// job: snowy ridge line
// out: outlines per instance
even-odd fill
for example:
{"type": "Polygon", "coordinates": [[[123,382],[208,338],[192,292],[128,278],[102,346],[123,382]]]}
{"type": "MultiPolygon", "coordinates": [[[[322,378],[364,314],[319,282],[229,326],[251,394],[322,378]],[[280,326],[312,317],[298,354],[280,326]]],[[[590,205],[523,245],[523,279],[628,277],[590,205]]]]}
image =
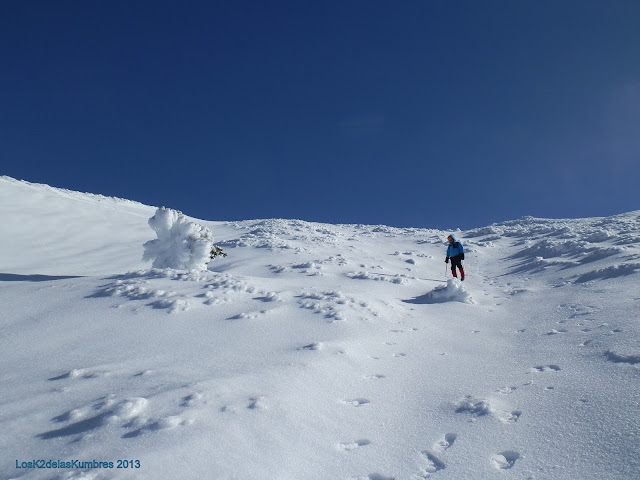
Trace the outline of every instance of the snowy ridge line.
{"type": "Polygon", "coordinates": [[[578,239],[591,243],[603,243],[609,241],[616,244],[622,243],[629,239],[637,243],[640,239],[638,232],[638,225],[640,221],[640,209],[608,217],[596,217],[572,219],[551,219],[527,217],[517,220],[511,220],[493,224],[484,228],[470,229],[464,233],[467,238],[487,237],[484,241],[505,237],[519,238],[524,237],[532,237],[537,239],[570,240],[578,239]]]}
{"type": "Polygon", "coordinates": [[[123,198],[85,192],[81,192],[52,186],[46,184],[30,182],[13,178],[5,175],[2,175],[0,179],[7,182],[18,185],[22,185],[27,187],[40,189],[46,191],[78,199],[86,198],[101,201],[109,200],[119,204],[154,208],[140,202],[123,198]]]}
{"type": "MultiPolygon", "coordinates": [[[[551,218],[528,216],[524,216],[518,219],[508,220],[495,223],[483,228],[507,226],[538,225],[561,224],[578,225],[595,222],[604,222],[603,225],[608,225],[613,221],[620,220],[624,220],[628,217],[635,217],[640,220],[640,210],[632,210],[627,212],[608,216],[602,216],[578,218],[551,218]]],[[[468,231],[482,230],[482,229],[471,229],[468,231]]]]}
{"type": "Polygon", "coordinates": [[[445,232],[444,230],[416,227],[395,227],[383,225],[369,224],[337,224],[317,222],[298,219],[270,218],[268,219],[252,219],[229,221],[225,221],[221,223],[239,230],[250,228],[262,228],[272,233],[291,234],[291,229],[302,228],[311,230],[317,233],[324,234],[333,234],[338,232],[345,235],[344,229],[356,229],[358,234],[367,233],[377,234],[382,233],[386,233],[392,235],[436,235],[441,237],[445,232]]]}

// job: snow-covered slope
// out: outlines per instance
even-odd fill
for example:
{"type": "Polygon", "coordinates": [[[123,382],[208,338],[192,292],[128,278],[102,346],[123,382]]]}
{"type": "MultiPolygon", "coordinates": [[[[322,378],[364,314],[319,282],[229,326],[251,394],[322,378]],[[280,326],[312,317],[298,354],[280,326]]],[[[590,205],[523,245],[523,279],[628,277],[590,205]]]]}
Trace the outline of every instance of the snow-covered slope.
{"type": "Polygon", "coordinates": [[[465,246],[467,279],[462,284],[445,277],[445,231],[357,225],[328,225],[289,220],[204,222],[228,256],[212,262],[208,271],[153,270],[142,262],[143,243],[155,237],[147,222],[156,209],[131,202],[34,185],[4,177],[0,179],[0,212],[5,226],[0,247],[0,443],[0,478],[285,479],[533,479],[634,479],[640,477],[640,325],[640,220],[638,212],[607,218],[572,220],[521,219],[457,234],[465,246]],[[58,468],[28,468],[33,459],[63,463],[58,468]]]}
{"type": "Polygon", "coordinates": [[[66,275],[84,275],[107,274],[133,268],[143,268],[142,257],[142,243],[153,236],[146,222],[156,209],[131,201],[76,192],[20,181],[4,176],[0,178],[0,205],[4,227],[0,240],[2,271],[17,274],[66,275]]]}

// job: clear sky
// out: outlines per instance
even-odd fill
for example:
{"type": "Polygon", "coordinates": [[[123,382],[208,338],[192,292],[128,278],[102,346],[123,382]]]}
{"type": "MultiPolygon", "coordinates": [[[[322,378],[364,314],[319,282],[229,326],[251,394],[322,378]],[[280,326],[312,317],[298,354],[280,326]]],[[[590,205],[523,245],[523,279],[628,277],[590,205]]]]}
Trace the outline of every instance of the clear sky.
{"type": "Polygon", "coordinates": [[[434,0],[246,1],[44,1],[4,0],[0,4],[0,173],[24,180],[171,207],[205,220],[292,218],[333,223],[359,223],[438,228],[470,228],[529,215],[544,217],[603,216],[640,209],[640,0],[443,1],[434,0]]]}

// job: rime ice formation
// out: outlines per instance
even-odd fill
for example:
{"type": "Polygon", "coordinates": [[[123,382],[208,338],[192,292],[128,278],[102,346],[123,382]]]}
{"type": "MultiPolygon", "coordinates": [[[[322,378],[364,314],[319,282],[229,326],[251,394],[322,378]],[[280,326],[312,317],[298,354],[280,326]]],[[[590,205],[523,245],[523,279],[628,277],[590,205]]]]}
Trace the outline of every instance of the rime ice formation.
{"type": "Polygon", "coordinates": [[[209,262],[214,239],[210,229],[189,220],[180,212],[162,207],[157,210],[153,217],[149,218],[149,226],[157,233],[157,239],[151,240],[144,244],[145,250],[143,260],[153,260],[152,268],[165,268],[185,270],[205,270],[209,262]]]}

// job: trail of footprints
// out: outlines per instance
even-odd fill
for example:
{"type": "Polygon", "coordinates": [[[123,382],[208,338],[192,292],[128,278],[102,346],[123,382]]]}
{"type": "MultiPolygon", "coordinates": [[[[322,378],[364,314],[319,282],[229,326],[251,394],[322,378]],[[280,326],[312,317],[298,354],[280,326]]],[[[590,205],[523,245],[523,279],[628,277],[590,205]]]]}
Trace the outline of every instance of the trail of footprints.
{"type": "Polygon", "coordinates": [[[444,452],[453,446],[457,438],[457,434],[453,433],[447,433],[438,441],[433,445],[431,450],[425,450],[420,452],[421,460],[422,464],[419,471],[414,478],[418,479],[423,478],[428,478],[432,474],[437,472],[446,468],[446,464],[440,457],[444,452]]]}
{"type": "MultiPolygon", "coordinates": [[[[418,480],[428,478],[447,468],[448,459],[455,450],[455,445],[459,435],[455,433],[446,433],[428,449],[418,451],[418,470],[411,480],[418,480]]],[[[512,410],[496,408],[488,401],[468,395],[454,405],[455,412],[461,415],[469,415],[470,422],[483,421],[492,418],[506,425],[516,425],[525,412],[517,409],[512,410]]],[[[566,318],[558,321],[558,327],[551,329],[544,334],[550,337],[570,333],[570,322],[575,322],[581,333],[590,333],[596,328],[600,330],[609,328],[609,335],[620,333],[621,329],[610,329],[607,324],[595,325],[593,315],[598,311],[598,307],[564,304],[557,307],[562,311],[567,311],[566,318]]],[[[485,460],[498,471],[515,469],[523,457],[521,453],[511,449],[503,450],[496,449],[496,453],[485,460]]],[[[550,363],[532,366],[524,375],[555,375],[563,369],[557,364],[550,363]]],[[[352,452],[372,444],[371,440],[361,439],[353,441],[340,443],[338,449],[343,452],[352,452]]],[[[610,361],[636,364],[640,362],[640,357],[608,352],[604,354],[610,361]]],[[[365,407],[371,403],[369,399],[355,398],[342,401],[343,404],[358,408],[365,407]]],[[[389,480],[394,477],[386,477],[375,472],[365,477],[358,477],[358,479],[377,480],[389,480]]],[[[512,395],[520,386],[506,386],[496,392],[503,395],[512,395]]],[[[365,377],[372,380],[385,379],[383,374],[376,374],[365,377]]],[[[521,384],[522,387],[530,387],[534,385],[533,379],[521,384]]],[[[389,331],[394,335],[405,333],[405,330],[397,329],[389,331]]],[[[579,346],[587,346],[594,340],[586,340],[579,346]]],[[[555,386],[546,386],[543,390],[550,391],[554,390],[555,386]]],[[[393,357],[403,357],[404,353],[394,353],[393,357]]],[[[398,344],[390,341],[385,344],[392,347],[398,344]]],[[[518,330],[519,334],[526,333],[527,329],[518,330]]],[[[381,357],[371,357],[377,360],[381,357]]]]}
{"type": "MultiPolygon", "coordinates": [[[[113,278],[111,282],[95,293],[96,297],[109,296],[144,302],[153,308],[167,309],[170,313],[187,310],[193,300],[182,293],[155,288],[154,282],[170,280],[177,285],[183,282],[197,282],[202,284],[201,301],[206,305],[218,305],[228,303],[234,295],[250,294],[255,300],[267,303],[282,301],[279,293],[259,290],[237,277],[209,272],[199,277],[187,276],[166,277],[154,272],[144,271],[113,278]]],[[[150,417],[148,400],[142,397],[118,399],[113,396],[107,396],[92,403],[70,410],[52,420],[65,426],[39,434],[39,438],[81,437],[107,424],[118,424],[124,428],[124,437],[136,436],[152,431],[170,429],[189,424],[192,420],[182,414],[150,417]]],[[[346,320],[345,309],[378,316],[368,304],[344,295],[338,291],[307,291],[296,296],[299,307],[323,316],[330,322],[346,320]]],[[[419,451],[419,469],[414,478],[419,479],[427,478],[446,468],[446,461],[459,436],[454,433],[446,433],[428,449],[419,451]]],[[[471,422],[493,417],[506,425],[516,424],[524,413],[520,410],[504,411],[493,408],[488,401],[469,395],[455,404],[455,413],[469,416],[471,422]]],[[[595,325],[593,315],[598,311],[598,307],[564,304],[558,307],[568,318],[558,321],[559,326],[546,332],[546,336],[553,337],[569,333],[569,322],[573,321],[583,334],[608,328],[607,324],[595,325]]],[[[519,452],[504,449],[487,459],[497,470],[509,470],[516,466],[521,457],[519,452]]],[[[367,438],[338,442],[337,449],[346,454],[370,446],[373,442],[367,438]]],[[[80,369],[49,379],[53,381],[100,376],[101,372],[80,369]]],[[[310,275],[320,274],[322,262],[291,265],[293,270],[310,275]]],[[[550,375],[562,371],[558,364],[535,365],[526,373],[550,375]]],[[[343,405],[364,410],[372,403],[368,398],[356,397],[343,400],[343,405]]],[[[179,404],[180,408],[189,408],[201,401],[201,396],[196,392],[183,397],[179,404]]],[[[621,355],[607,351],[607,359],[615,362],[640,363],[640,358],[621,355]]],[[[255,397],[248,400],[245,407],[250,410],[264,409],[264,397],[255,397]]],[[[230,318],[234,320],[251,319],[268,312],[264,310],[257,313],[242,313],[230,318]]],[[[322,343],[304,345],[300,350],[321,350],[322,343]]],[[[376,373],[364,377],[373,381],[384,380],[386,375],[376,373]]],[[[513,393],[518,387],[502,387],[498,392],[505,395],[513,393]]],[[[388,478],[374,473],[365,478],[378,480],[388,478]]],[[[389,332],[397,336],[411,330],[394,329],[389,332]]],[[[277,273],[290,270],[284,267],[270,266],[277,273]]],[[[397,351],[392,357],[403,358],[407,354],[397,351]]],[[[580,347],[591,345],[592,339],[581,342],[580,347]]],[[[233,406],[224,406],[219,411],[233,411],[233,406]]],[[[620,333],[621,329],[610,329],[610,335],[620,333]]],[[[385,344],[392,347],[398,344],[390,341],[385,344]]],[[[527,329],[522,328],[517,333],[526,333],[527,329]]],[[[533,385],[531,381],[522,386],[533,385]]]]}
{"type": "MultiPolygon", "coordinates": [[[[611,328],[607,323],[596,325],[593,316],[598,311],[598,307],[572,304],[563,304],[558,307],[561,311],[567,311],[567,318],[558,321],[559,327],[553,328],[543,334],[550,337],[569,333],[569,322],[574,321],[581,333],[590,333],[596,331],[605,335],[614,335],[622,332],[622,329],[611,328]]],[[[475,398],[470,394],[455,404],[455,413],[469,415],[471,423],[480,419],[493,417],[505,424],[516,424],[524,413],[520,410],[504,411],[494,408],[487,400],[475,398]]],[[[446,434],[442,439],[434,444],[430,450],[420,451],[421,459],[423,464],[414,479],[428,478],[446,468],[446,451],[453,446],[457,438],[456,434],[446,434]]],[[[503,450],[491,456],[489,460],[494,468],[498,470],[509,470],[516,467],[522,456],[519,452],[512,450],[503,450]]],[[[526,374],[539,375],[554,375],[562,370],[560,366],[555,364],[543,364],[532,366],[526,374]]],[[[615,362],[640,363],[640,357],[623,356],[610,351],[604,353],[607,360],[615,362]]],[[[503,395],[510,395],[517,390],[519,386],[505,386],[496,391],[503,395]]],[[[588,339],[579,344],[580,348],[593,343],[594,339],[588,339]]],[[[534,385],[533,379],[521,385],[526,388],[534,385]]],[[[527,332],[525,327],[516,332],[520,334],[527,332]]],[[[555,390],[553,386],[546,386],[545,391],[555,390]]]]}
{"type": "Polygon", "coordinates": [[[560,304],[558,310],[567,317],[557,322],[563,327],[553,328],[545,334],[551,336],[571,333],[571,327],[577,328],[580,333],[585,334],[590,334],[591,338],[583,341],[577,346],[582,347],[586,347],[593,343],[596,337],[611,336],[624,332],[619,328],[613,328],[607,323],[598,323],[594,316],[600,311],[598,307],[591,305],[569,304],[560,304]]]}
{"type": "MultiPolygon", "coordinates": [[[[422,461],[422,465],[419,471],[413,478],[415,480],[428,478],[447,467],[443,459],[446,451],[453,446],[458,436],[453,433],[448,433],[440,440],[435,443],[431,450],[427,450],[420,452],[422,461]]],[[[491,456],[490,460],[493,466],[499,470],[507,470],[514,467],[517,461],[522,456],[516,451],[506,450],[491,456]]]]}
{"type": "MultiPolygon", "coordinates": [[[[448,449],[452,447],[457,439],[457,434],[453,433],[448,433],[433,445],[431,450],[427,450],[420,452],[422,463],[419,472],[411,478],[416,480],[428,478],[440,471],[446,469],[446,464],[443,460],[448,449]]],[[[503,451],[494,455],[490,458],[491,463],[496,469],[503,470],[507,470],[513,468],[517,461],[522,456],[517,452],[509,450],[503,451]]]]}
{"type": "MultiPolygon", "coordinates": [[[[624,332],[623,328],[617,328],[613,327],[607,322],[601,323],[597,321],[597,317],[594,317],[600,309],[596,306],[591,305],[573,304],[561,304],[557,308],[561,315],[566,317],[556,322],[563,327],[551,328],[545,335],[551,337],[571,333],[577,329],[577,333],[589,335],[590,338],[582,340],[577,346],[581,348],[588,347],[598,346],[602,347],[603,343],[606,343],[606,338],[615,336],[624,332]]],[[[603,349],[603,355],[606,360],[615,363],[628,363],[634,365],[640,363],[640,355],[634,354],[626,354],[603,349]]],[[[538,372],[557,371],[561,369],[554,365],[541,366],[533,367],[532,371],[538,372]]],[[[518,333],[524,333],[527,329],[520,329],[518,333]]]]}
{"type": "MultiPolygon", "coordinates": [[[[435,442],[430,450],[424,450],[420,452],[420,462],[419,471],[412,477],[412,480],[426,479],[446,468],[446,464],[445,460],[448,454],[448,450],[453,447],[458,437],[456,433],[447,433],[439,440],[435,442]]],[[[520,453],[511,450],[503,451],[491,456],[489,460],[494,467],[499,470],[507,470],[514,467],[517,460],[521,458],[520,453]]]]}
{"type": "MultiPolygon", "coordinates": [[[[417,472],[411,476],[411,480],[418,480],[430,478],[439,472],[446,469],[448,457],[452,454],[448,451],[454,447],[458,438],[458,433],[446,433],[433,443],[430,449],[421,450],[417,451],[418,459],[417,472]]],[[[456,413],[470,416],[472,422],[483,417],[494,418],[506,425],[516,424],[523,414],[521,410],[504,411],[496,409],[486,400],[474,398],[472,395],[468,395],[454,405],[456,413]]],[[[496,470],[508,470],[514,468],[522,455],[514,450],[503,450],[490,456],[487,460],[496,470]]],[[[337,443],[337,450],[346,454],[374,444],[371,439],[363,438],[356,440],[337,443]]],[[[355,408],[367,407],[372,402],[367,398],[352,398],[341,401],[342,404],[355,408]]],[[[557,372],[561,370],[559,366],[551,364],[532,367],[528,373],[540,373],[557,372]]],[[[366,476],[354,477],[347,480],[394,480],[396,477],[387,477],[375,472],[366,476]]],[[[517,390],[518,386],[505,386],[496,391],[501,394],[509,395],[517,390]]],[[[365,375],[366,379],[377,380],[384,379],[386,375],[380,374],[365,375]]],[[[397,346],[397,342],[385,342],[385,345],[392,347],[397,346]]],[[[392,357],[404,357],[405,353],[394,353],[392,357]]],[[[522,384],[522,386],[530,386],[534,383],[530,381],[522,384]]],[[[391,333],[405,333],[400,330],[390,330],[391,333]]],[[[378,360],[380,357],[371,357],[378,360]]]]}

